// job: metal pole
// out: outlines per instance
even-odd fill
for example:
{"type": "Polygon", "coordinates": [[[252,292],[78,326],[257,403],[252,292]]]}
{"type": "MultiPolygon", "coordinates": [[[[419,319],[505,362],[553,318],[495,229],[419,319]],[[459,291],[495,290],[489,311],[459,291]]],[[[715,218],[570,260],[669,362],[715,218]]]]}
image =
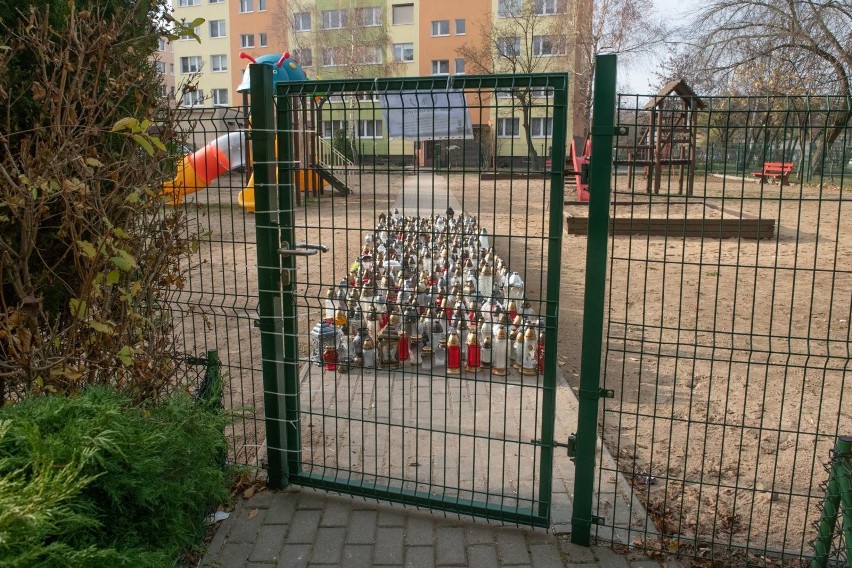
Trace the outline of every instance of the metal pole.
{"type": "Polygon", "coordinates": [[[284,393],[284,348],[282,339],[281,258],[278,252],[279,246],[277,200],[277,184],[275,168],[275,120],[273,100],[273,75],[271,65],[251,64],[250,69],[251,95],[252,144],[254,169],[256,211],[255,216],[257,251],[259,300],[258,306],[262,364],[268,469],[268,483],[271,488],[284,488],[289,484],[283,461],[283,454],[287,451],[285,425],[282,419],[279,393],[284,393]]]}
{"type": "Polygon", "coordinates": [[[576,451],[575,496],[572,520],[572,542],[584,546],[590,545],[591,526],[596,519],[592,515],[596,454],[598,407],[600,395],[601,359],[606,283],[607,250],[612,167],[616,86],[616,55],[601,55],[596,57],[593,119],[591,131],[590,194],[582,347],[576,451]]]}
{"type": "MultiPolygon", "coordinates": [[[[818,528],[818,535],[814,542],[814,556],[810,564],[811,568],[826,568],[841,504],[841,479],[843,475],[841,460],[841,456],[849,456],[852,451],[852,437],[846,436],[840,436],[836,442],[835,451],[829,471],[829,478],[826,489],[826,495],[818,528]]],[[[849,484],[848,479],[845,484],[845,488],[849,491],[849,484]]]]}
{"type": "Polygon", "coordinates": [[[558,343],[558,317],[559,305],[564,204],[565,160],[567,142],[568,92],[569,82],[566,74],[561,85],[554,85],[553,121],[555,126],[552,146],[550,184],[551,191],[550,206],[548,255],[547,302],[545,349],[546,355],[543,382],[544,395],[542,411],[542,446],[540,460],[541,481],[540,486],[540,516],[549,516],[552,499],[553,447],[556,393],[556,367],[558,343]]]}

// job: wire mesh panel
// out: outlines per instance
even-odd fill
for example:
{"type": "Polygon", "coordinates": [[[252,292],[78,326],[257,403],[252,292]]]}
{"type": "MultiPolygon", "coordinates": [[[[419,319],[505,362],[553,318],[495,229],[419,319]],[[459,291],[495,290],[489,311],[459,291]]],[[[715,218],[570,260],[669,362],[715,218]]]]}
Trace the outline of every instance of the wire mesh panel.
{"type": "Polygon", "coordinates": [[[615,162],[602,387],[615,390],[616,399],[605,401],[601,423],[605,450],[615,461],[602,459],[598,482],[615,482],[621,491],[639,499],[628,501],[629,514],[599,507],[600,522],[623,530],[627,544],[724,562],[732,559],[764,564],[808,556],[825,476],[821,463],[838,435],[852,431],[849,325],[852,314],[852,233],[848,192],[852,160],[849,98],[698,98],[674,92],[644,105],[646,97],[620,96],[618,119],[631,133],[619,139],[615,162]],[[618,521],[635,517],[637,510],[645,520],[640,523],[618,521]]]}
{"type": "Polygon", "coordinates": [[[195,241],[195,250],[182,268],[182,281],[170,283],[177,291],[169,306],[175,323],[176,350],[181,356],[175,359],[181,365],[216,349],[222,366],[225,408],[233,411],[234,420],[227,430],[230,444],[228,462],[256,467],[263,455],[258,452],[263,442],[263,408],[260,363],[259,334],[253,324],[257,317],[257,290],[254,216],[240,204],[244,190],[251,187],[252,180],[247,172],[248,143],[245,111],[238,107],[212,109],[189,109],[180,113],[178,145],[173,148],[174,177],[166,181],[165,193],[186,216],[187,236],[195,241]]]}
{"type": "MultiPolygon", "coordinates": [[[[283,335],[269,349],[280,349],[284,364],[269,369],[279,379],[269,382],[280,414],[267,412],[267,424],[281,425],[276,445],[269,441],[271,479],[274,453],[279,453],[283,477],[290,482],[515,523],[547,525],[550,511],[556,335],[561,243],[562,169],[548,164],[564,162],[567,122],[567,77],[563,75],[301,82],[277,86],[277,194],[269,201],[273,209],[262,213],[258,196],[258,224],[265,214],[283,255],[280,300],[283,335]]],[[[256,166],[261,167],[262,152],[255,152],[256,166]]]]}

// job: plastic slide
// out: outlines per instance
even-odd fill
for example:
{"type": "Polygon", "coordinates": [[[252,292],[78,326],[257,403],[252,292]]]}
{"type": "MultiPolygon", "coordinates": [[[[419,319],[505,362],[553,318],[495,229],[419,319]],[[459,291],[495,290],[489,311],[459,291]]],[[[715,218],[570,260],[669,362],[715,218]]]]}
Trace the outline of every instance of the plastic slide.
{"type": "MultiPolygon", "coordinates": [[[[320,178],[318,187],[315,181],[319,176],[315,175],[312,171],[304,169],[297,169],[294,173],[294,178],[302,192],[308,191],[321,190],[328,184],[320,178]]],[[[254,187],[254,175],[252,174],[249,179],[245,188],[238,194],[238,204],[251,214],[255,211],[254,187]]]]}
{"type": "Polygon", "coordinates": [[[186,195],[205,189],[214,180],[222,174],[245,164],[245,132],[231,132],[215,139],[199,150],[193,153],[185,155],[177,167],[177,173],[173,181],[164,184],[163,193],[169,197],[171,204],[176,205],[181,203],[186,195]]]}

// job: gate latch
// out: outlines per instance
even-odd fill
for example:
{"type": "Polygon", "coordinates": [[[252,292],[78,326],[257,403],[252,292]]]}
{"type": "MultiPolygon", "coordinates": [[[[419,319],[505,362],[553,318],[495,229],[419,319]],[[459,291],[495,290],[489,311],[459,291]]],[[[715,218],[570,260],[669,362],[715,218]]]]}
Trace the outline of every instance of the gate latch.
{"type": "MultiPolygon", "coordinates": [[[[289,243],[283,240],[278,250],[279,255],[286,257],[301,256],[303,257],[315,255],[319,252],[327,253],[329,249],[326,245],[306,243],[296,243],[293,248],[289,248],[289,243]]],[[[291,277],[290,273],[292,269],[284,268],[281,273],[283,286],[288,286],[291,281],[291,277]]]]}
{"type": "MultiPolygon", "coordinates": [[[[567,455],[573,460],[576,454],[576,434],[572,433],[568,438],[566,443],[559,442],[554,440],[553,447],[557,447],[566,448],[567,455]]],[[[541,445],[541,439],[533,439],[532,443],[537,445],[541,445]]]]}

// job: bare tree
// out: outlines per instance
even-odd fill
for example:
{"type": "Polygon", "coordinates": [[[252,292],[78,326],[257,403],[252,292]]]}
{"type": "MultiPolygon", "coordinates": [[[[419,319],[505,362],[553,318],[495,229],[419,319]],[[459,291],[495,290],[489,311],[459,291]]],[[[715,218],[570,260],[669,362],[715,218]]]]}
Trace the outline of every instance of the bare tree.
{"type": "MultiPolygon", "coordinates": [[[[457,49],[457,54],[464,58],[472,71],[479,73],[506,73],[519,74],[555,71],[568,71],[572,69],[569,46],[573,28],[573,12],[569,11],[567,0],[501,0],[497,20],[487,19],[480,25],[481,42],[468,42],[457,49]]],[[[531,158],[536,158],[538,154],[533,143],[530,124],[534,93],[530,88],[516,87],[511,90],[512,97],[516,100],[521,113],[528,153],[531,158]]]]}
{"type": "Polygon", "coordinates": [[[399,72],[400,62],[394,57],[385,8],[362,0],[352,0],[340,3],[339,7],[331,8],[325,5],[320,9],[316,3],[303,0],[292,0],[279,4],[279,17],[275,18],[278,26],[276,32],[280,38],[288,38],[292,53],[302,65],[323,68],[322,75],[326,78],[353,78],[394,76],[399,72]]]}
{"type": "Polygon", "coordinates": [[[594,0],[593,5],[591,23],[588,33],[578,37],[578,44],[582,46],[585,63],[580,68],[586,75],[578,77],[585,89],[586,117],[590,124],[592,101],[596,56],[603,53],[618,54],[620,68],[628,68],[652,53],[667,42],[670,32],[664,24],[657,20],[653,0],[594,0]]]}
{"type": "MultiPolygon", "coordinates": [[[[696,14],[691,29],[695,50],[708,71],[719,76],[728,75],[740,80],[746,76],[754,83],[778,81],[779,76],[789,81],[785,86],[798,94],[817,94],[813,89],[826,90],[845,97],[852,95],[852,49],[852,7],[847,0],[713,0],[696,14]],[[763,71],[763,75],[755,75],[754,70],[763,71]]],[[[820,171],[825,152],[837,139],[852,119],[852,111],[835,113],[825,135],[818,138],[812,161],[813,171],[820,171]]]]}

